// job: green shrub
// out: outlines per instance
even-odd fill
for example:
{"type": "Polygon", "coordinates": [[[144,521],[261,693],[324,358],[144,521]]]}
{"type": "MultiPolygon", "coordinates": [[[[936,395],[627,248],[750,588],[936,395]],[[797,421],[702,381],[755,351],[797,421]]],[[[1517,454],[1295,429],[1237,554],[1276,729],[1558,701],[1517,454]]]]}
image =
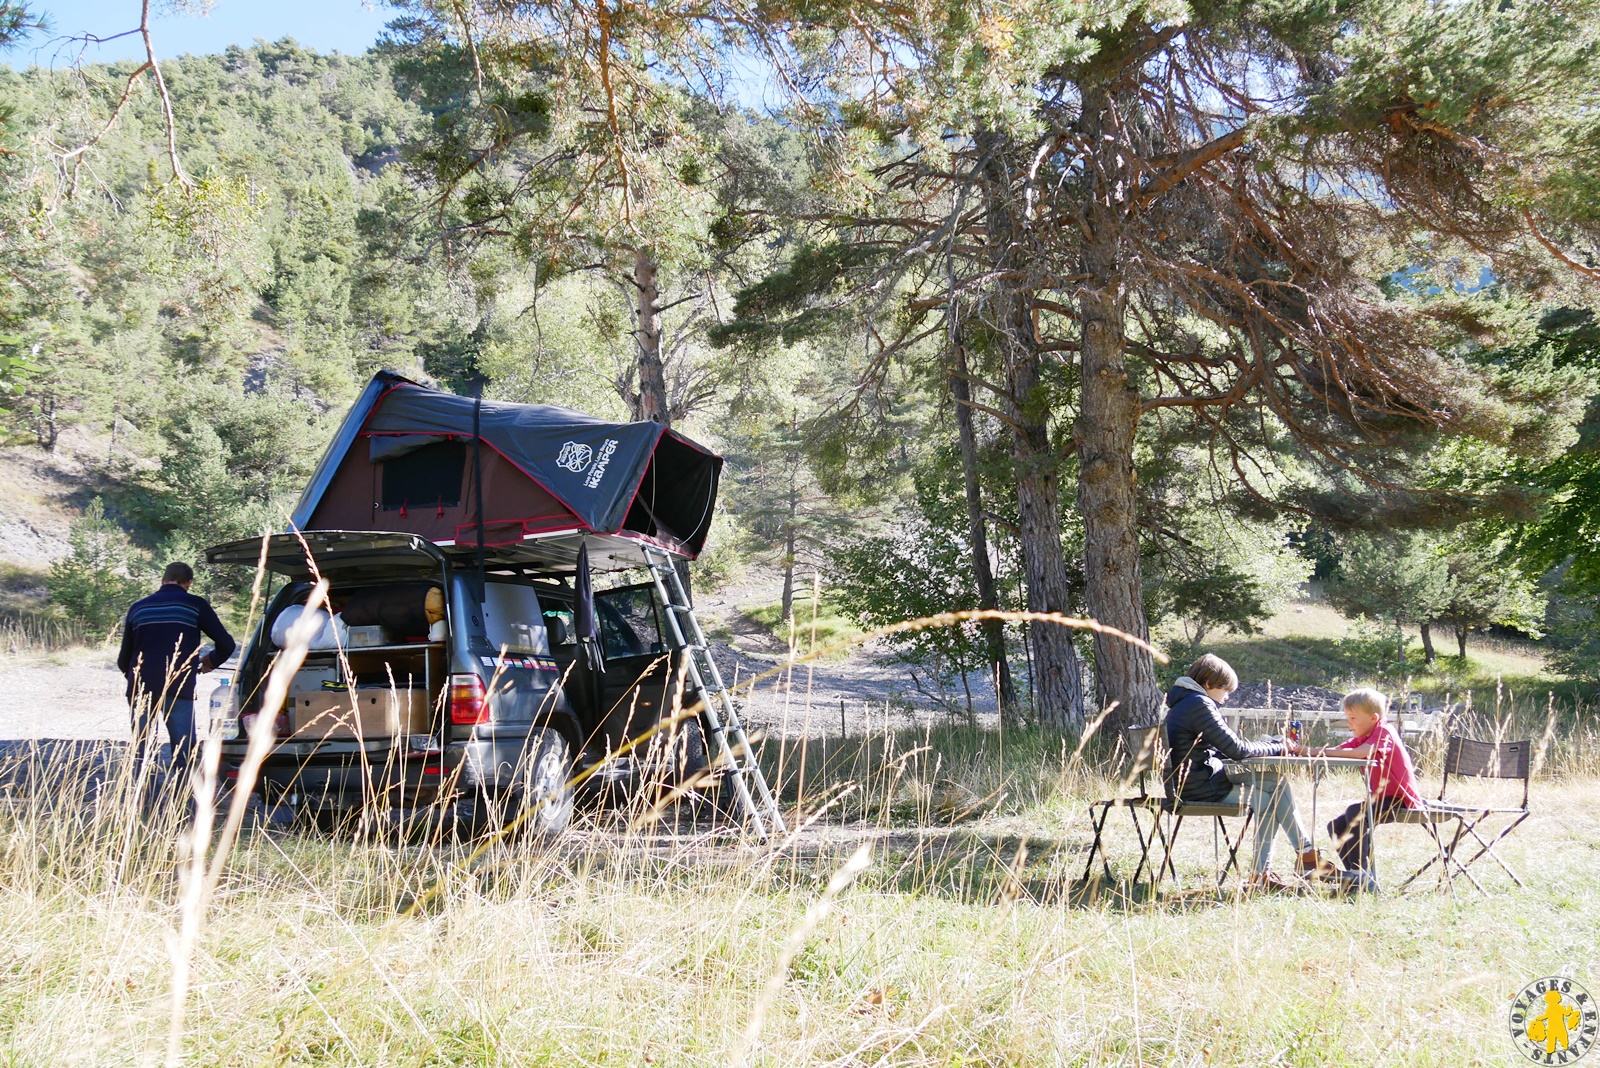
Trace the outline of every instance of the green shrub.
{"type": "Polygon", "coordinates": [[[68,554],[52,565],[47,580],[50,599],[73,621],[82,625],[89,637],[99,641],[112,633],[120,622],[129,604],[144,592],[142,582],[134,576],[143,569],[143,563],[133,551],[124,532],[106,516],[103,501],[97,497],[91,503],[82,517],[74,521],[70,530],[68,554]]]}

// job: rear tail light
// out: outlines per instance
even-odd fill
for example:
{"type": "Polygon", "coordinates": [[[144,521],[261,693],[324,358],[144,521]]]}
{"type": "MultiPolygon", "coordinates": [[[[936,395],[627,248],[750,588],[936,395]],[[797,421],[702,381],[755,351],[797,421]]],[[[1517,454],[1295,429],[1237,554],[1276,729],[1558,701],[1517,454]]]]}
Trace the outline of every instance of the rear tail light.
{"type": "Polygon", "coordinates": [[[452,724],[470,726],[486,722],[490,719],[490,712],[483,680],[477,674],[457,674],[450,676],[450,715],[452,724]]]}

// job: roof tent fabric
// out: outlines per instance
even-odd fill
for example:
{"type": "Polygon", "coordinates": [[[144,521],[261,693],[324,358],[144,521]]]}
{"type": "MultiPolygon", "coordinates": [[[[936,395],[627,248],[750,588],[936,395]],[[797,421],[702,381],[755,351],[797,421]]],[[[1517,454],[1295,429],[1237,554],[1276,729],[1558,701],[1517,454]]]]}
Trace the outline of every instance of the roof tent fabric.
{"type": "MultiPolygon", "coordinates": [[[[722,459],[655,422],[613,423],[560,407],[484,401],[481,416],[484,471],[485,542],[503,544],[541,530],[585,528],[596,533],[641,535],[695,556],[703,548],[718,488],[722,459]]],[[[375,374],[344,420],[290,518],[297,529],[413,529],[434,541],[476,542],[471,480],[452,482],[460,454],[471,469],[473,400],[420,385],[390,371],[375,374]],[[441,447],[446,442],[464,443],[465,450],[441,447]]]]}

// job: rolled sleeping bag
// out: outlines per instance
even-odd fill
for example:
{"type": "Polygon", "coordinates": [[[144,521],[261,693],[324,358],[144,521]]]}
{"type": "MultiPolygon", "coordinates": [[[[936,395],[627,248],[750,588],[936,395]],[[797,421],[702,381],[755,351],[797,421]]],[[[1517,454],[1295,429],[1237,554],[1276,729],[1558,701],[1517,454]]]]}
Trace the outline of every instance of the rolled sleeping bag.
{"type": "MultiPolygon", "coordinates": [[[[330,616],[324,609],[317,609],[315,614],[319,619],[318,629],[313,635],[308,647],[314,650],[334,649],[346,644],[347,631],[342,620],[337,616],[330,616]]],[[[272,643],[279,648],[286,647],[289,631],[301,619],[306,610],[305,606],[296,604],[285,608],[274,621],[271,631],[272,643]]]]}
{"type": "Polygon", "coordinates": [[[346,626],[382,626],[385,630],[400,636],[414,637],[427,635],[431,623],[443,618],[443,592],[435,583],[400,583],[361,590],[351,595],[344,606],[342,614],[346,626]]]}

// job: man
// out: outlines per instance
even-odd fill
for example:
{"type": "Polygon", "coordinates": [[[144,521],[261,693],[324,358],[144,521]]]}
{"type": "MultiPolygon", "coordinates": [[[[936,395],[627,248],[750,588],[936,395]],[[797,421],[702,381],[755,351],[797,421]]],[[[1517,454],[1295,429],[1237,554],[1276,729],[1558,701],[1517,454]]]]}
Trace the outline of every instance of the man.
{"type": "Polygon", "coordinates": [[[188,592],[195,574],[188,564],[174,561],[164,569],[160,590],[134,603],[127,612],[117,665],[127,679],[127,695],[132,711],[136,765],[155,752],[157,743],[156,718],[163,718],[172,747],[172,783],[184,790],[196,740],[194,713],[195,674],[212,670],[231,656],[236,644],[206,599],[188,592]],[[215,649],[201,656],[202,636],[211,638],[215,649]]]}

